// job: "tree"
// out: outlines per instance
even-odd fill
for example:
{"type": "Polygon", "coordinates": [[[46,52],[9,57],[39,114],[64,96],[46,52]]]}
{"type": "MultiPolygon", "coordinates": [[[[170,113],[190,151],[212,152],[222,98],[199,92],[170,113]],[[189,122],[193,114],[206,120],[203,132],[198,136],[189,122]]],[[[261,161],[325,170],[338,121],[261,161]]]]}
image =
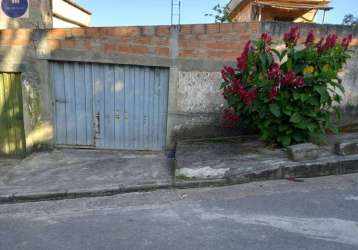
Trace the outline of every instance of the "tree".
{"type": "Polygon", "coordinates": [[[345,25],[349,25],[354,26],[358,25],[358,17],[356,17],[352,14],[349,14],[345,15],[345,16],[342,22],[344,26],[345,25]]]}
{"type": "Polygon", "coordinates": [[[230,16],[230,10],[228,6],[229,5],[223,6],[222,6],[219,4],[218,4],[214,6],[212,10],[213,13],[208,13],[204,15],[207,16],[214,17],[215,19],[215,23],[219,23],[232,22],[232,18],[230,16]]]}

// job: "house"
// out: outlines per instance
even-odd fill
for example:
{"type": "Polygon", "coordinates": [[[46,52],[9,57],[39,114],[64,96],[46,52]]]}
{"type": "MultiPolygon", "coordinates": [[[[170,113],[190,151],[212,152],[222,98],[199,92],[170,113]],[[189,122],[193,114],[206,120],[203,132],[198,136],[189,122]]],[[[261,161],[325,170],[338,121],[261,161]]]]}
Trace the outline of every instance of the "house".
{"type": "Polygon", "coordinates": [[[90,12],[76,3],[72,0],[44,0],[40,1],[32,0],[0,0],[1,4],[0,13],[0,29],[19,28],[65,28],[86,27],[90,26],[91,16],[91,12],[90,12]]]}
{"type": "Polygon", "coordinates": [[[228,5],[231,19],[236,22],[263,21],[275,21],[298,22],[313,22],[318,11],[324,11],[323,18],[324,21],[326,11],[327,11],[333,8],[329,7],[330,0],[231,0],[228,5]]]}

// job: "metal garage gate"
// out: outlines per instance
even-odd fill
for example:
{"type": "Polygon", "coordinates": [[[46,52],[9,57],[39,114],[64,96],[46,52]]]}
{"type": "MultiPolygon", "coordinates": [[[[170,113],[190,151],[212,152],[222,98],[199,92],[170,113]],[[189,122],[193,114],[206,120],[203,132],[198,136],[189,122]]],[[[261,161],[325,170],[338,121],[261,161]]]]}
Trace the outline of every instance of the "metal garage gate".
{"type": "Polygon", "coordinates": [[[168,69],[164,68],[137,66],[127,66],[107,64],[59,62],[52,62],[52,75],[55,94],[55,112],[56,136],[57,144],[66,145],[93,146],[99,148],[147,150],[162,150],[165,146],[169,73],[168,69]]]}

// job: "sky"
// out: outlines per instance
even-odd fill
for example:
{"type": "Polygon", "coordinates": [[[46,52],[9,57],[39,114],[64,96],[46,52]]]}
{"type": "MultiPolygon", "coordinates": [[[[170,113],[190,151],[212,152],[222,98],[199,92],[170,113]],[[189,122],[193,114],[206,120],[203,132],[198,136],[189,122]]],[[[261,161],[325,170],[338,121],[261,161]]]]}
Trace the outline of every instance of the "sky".
{"type": "MultiPolygon", "coordinates": [[[[170,24],[171,14],[171,0],[76,0],[76,2],[93,13],[92,18],[92,26],[124,26],[147,25],[165,25],[170,24]]],[[[219,3],[223,5],[227,4],[230,0],[181,0],[182,9],[181,10],[181,24],[208,23],[213,23],[213,17],[206,17],[205,14],[210,12],[213,6],[219,3]]],[[[351,13],[357,16],[358,14],[358,0],[332,0],[331,5],[334,9],[327,13],[326,19],[327,23],[340,24],[345,14],[351,13]]],[[[322,18],[320,14],[317,17],[317,22],[321,22],[322,18]]]]}

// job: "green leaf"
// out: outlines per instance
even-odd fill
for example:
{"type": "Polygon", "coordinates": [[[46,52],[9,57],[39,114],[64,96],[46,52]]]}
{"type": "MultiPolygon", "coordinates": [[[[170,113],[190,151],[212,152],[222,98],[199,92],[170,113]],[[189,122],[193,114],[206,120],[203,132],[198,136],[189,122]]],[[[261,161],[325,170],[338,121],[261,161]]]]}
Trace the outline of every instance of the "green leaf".
{"type": "Polygon", "coordinates": [[[265,72],[267,69],[267,67],[266,58],[264,54],[260,54],[259,57],[262,65],[261,65],[263,68],[265,72]]]}
{"type": "Polygon", "coordinates": [[[278,139],[281,143],[284,147],[285,145],[285,147],[290,145],[291,143],[291,137],[287,135],[280,135],[278,138],[278,139]]]}
{"type": "Polygon", "coordinates": [[[297,142],[301,142],[305,141],[305,137],[302,132],[297,131],[293,133],[292,138],[297,142]]]}
{"type": "Polygon", "coordinates": [[[293,115],[292,114],[292,111],[285,107],[284,107],[282,111],[283,111],[283,113],[289,116],[293,115]]]}
{"type": "Polygon", "coordinates": [[[296,100],[300,99],[300,94],[298,92],[294,92],[293,95],[294,100],[296,100]]]}
{"type": "Polygon", "coordinates": [[[335,106],[334,108],[333,106],[333,110],[334,110],[336,115],[339,120],[341,119],[341,108],[339,106],[335,106]]]}
{"type": "Polygon", "coordinates": [[[308,101],[311,105],[318,106],[320,106],[319,100],[315,97],[313,96],[309,98],[308,101]]]}
{"type": "Polygon", "coordinates": [[[290,122],[295,123],[300,123],[302,120],[302,118],[300,114],[296,112],[297,113],[294,113],[291,117],[290,122]]]}
{"type": "Polygon", "coordinates": [[[298,122],[300,123],[296,123],[293,125],[297,128],[305,130],[307,128],[307,124],[303,121],[298,122]]]}
{"type": "Polygon", "coordinates": [[[269,107],[271,112],[271,113],[275,115],[276,117],[280,117],[281,115],[281,111],[279,106],[277,105],[279,104],[274,103],[272,105],[271,103],[269,107]]]}
{"type": "Polygon", "coordinates": [[[306,102],[311,96],[308,94],[303,93],[303,94],[300,95],[300,98],[302,102],[306,102]]]}
{"type": "Polygon", "coordinates": [[[329,95],[325,87],[323,86],[315,86],[314,88],[316,92],[318,92],[320,94],[322,102],[326,102],[329,98],[329,95]]]}
{"type": "Polygon", "coordinates": [[[313,123],[307,123],[307,127],[310,132],[314,132],[316,128],[316,125],[313,123]]]}
{"type": "Polygon", "coordinates": [[[284,124],[280,124],[282,125],[279,125],[279,132],[282,132],[288,129],[289,128],[288,125],[284,124]]]}

